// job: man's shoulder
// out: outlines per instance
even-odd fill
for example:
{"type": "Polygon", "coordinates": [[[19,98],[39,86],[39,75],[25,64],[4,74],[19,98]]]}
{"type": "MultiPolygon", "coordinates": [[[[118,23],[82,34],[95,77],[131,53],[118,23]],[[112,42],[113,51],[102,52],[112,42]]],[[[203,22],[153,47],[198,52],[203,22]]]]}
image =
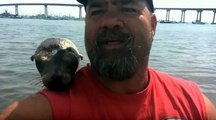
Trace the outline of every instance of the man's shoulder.
{"type": "Polygon", "coordinates": [[[192,113],[193,112],[193,114],[190,114],[194,117],[199,115],[201,116],[205,116],[202,118],[206,118],[206,114],[205,105],[202,92],[199,86],[195,81],[191,80],[183,79],[179,77],[176,77],[160,71],[153,69],[150,68],[151,80],[155,89],[154,89],[157,94],[157,96],[163,97],[163,100],[167,102],[168,101],[173,104],[176,105],[180,106],[179,107],[183,106],[186,107],[181,109],[185,112],[188,111],[188,113],[192,113]],[[192,111],[193,110],[197,110],[196,112],[192,111]]]}
{"type": "Polygon", "coordinates": [[[91,66],[89,62],[88,64],[82,67],[76,72],[76,76],[82,74],[83,75],[87,75],[92,74],[91,70],[91,66]]]}
{"type": "Polygon", "coordinates": [[[169,80],[175,82],[179,82],[186,83],[184,82],[189,83],[187,82],[191,83],[194,83],[195,81],[187,79],[186,79],[179,77],[169,74],[169,73],[154,69],[155,68],[150,68],[149,66],[148,70],[151,77],[163,80],[169,80]]]}
{"type": "Polygon", "coordinates": [[[155,81],[153,82],[158,82],[165,86],[167,86],[175,88],[188,89],[189,91],[189,89],[193,90],[194,88],[199,89],[199,87],[197,83],[195,81],[186,79],[179,77],[174,76],[162,71],[151,68],[149,68],[149,72],[151,80],[155,81]]]}
{"type": "Polygon", "coordinates": [[[76,73],[74,82],[76,83],[74,84],[79,83],[79,85],[82,84],[84,84],[88,81],[93,81],[91,80],[96,78],[96,77],[91,68],[91,66],[89,62],[87,65],[80,68],[76,73]]]}

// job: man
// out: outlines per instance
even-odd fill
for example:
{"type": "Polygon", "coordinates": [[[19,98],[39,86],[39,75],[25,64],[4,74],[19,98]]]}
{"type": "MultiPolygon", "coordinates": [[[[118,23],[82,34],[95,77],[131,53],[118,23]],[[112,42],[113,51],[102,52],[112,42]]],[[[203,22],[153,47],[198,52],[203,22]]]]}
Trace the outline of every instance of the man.
{"type": "Polygon", "coordinates": [[[28,120],[32,119],[39,120],[46,120],[53,119],[58,120],[81,119],[91,119],[95,120],[110,119],[123,120],[127,119],[132,120],[161,120],[172,119],[205,120],[209,119],[212,120],[216,119],[216,111],[214,106],[200,91],[196,83],[173,77],[148,67],[148,63],[151,46],[155,32],[157,22],[156,17],[153,13],[154,10],[152,0],[77,0],[84,5],[86,10],[85,45],[91,63],[76,73],[76,80],[69,91],[61,92],[56,93],[45,89],[40,92],[23,100],[14,102],[3,112],[2,117],[4,119],[28,120]]]}

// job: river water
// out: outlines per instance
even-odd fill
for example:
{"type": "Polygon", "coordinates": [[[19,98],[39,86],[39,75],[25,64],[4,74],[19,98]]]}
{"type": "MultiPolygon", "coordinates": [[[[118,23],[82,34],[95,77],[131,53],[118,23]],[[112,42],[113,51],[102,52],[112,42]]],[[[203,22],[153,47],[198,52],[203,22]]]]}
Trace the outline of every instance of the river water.
{"type": "MultiPolygon", "coordinates": [[[[81,66],[85,65],[88,61],[85,51],[83,39],[84,39],[84,21],[66,20],[49,20],[27,19],[0,19],[0,111],[12,101],[19,99],[36,92],[40,89],[42,85],[38,84],[39,75],[34,63],[30,60],[30,56],[32,55],[39,44],[48,37],[62,37],[70,39],[77,45],[80,51],[84,56],[84,61],[82,61],[81,66]]],[[[203,92],[216,104],[216,26],[208,24],[203,25],[185,24],[162,24],[158,23],[157,30],[150,58],[150,66],[168,73],[177,76],[197,82],[200,86],[203,92]]]]}

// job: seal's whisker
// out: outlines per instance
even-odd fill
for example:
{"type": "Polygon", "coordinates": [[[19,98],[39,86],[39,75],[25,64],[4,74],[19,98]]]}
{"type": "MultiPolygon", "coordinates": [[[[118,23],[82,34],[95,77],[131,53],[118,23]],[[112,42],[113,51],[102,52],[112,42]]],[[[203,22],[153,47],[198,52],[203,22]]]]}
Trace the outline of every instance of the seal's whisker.
{"type": "Polygon", "coordinates": [[[38,87],[43,88],[45,88],[44,84],[41,82],[40,83],[38,87]]]}
{"type": "Polygon", "coordinates": [[[40,76],[36,76],[36,77],[32,79],[29,83],[30,85],[37,86],[38,87],[42,85],[42,78],[40,76]]]}

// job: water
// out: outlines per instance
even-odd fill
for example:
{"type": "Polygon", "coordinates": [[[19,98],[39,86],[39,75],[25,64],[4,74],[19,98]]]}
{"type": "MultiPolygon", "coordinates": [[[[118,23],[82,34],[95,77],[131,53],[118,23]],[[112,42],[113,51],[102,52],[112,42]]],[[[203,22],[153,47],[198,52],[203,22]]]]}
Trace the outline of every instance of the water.
{"type": "MultiPolygon", "coordinates": [[[[0,111],[12,101],[19,99],[36,92],[37,90],[41,89],[41,85],[36,85],[39,74],[36,69],[34,62],[30,61],[30,57],[34,52],[39,43],[49,37],[62,37],[70,39],[77,45],[80,51],[84,56],[81,66],[85,65],[88,61],[85,50],[83,41],[84,29],[84,21],[63,20],[59,21],[51,20],[16,19],[0,19],[0,91],[0,111]]],[[[157,30],[150,58],[150,65],[155,68],[169,73],[173,75],[178,76],[195,81],[201,86],[203,92],[210,96],[212,100],[216,103],[216,37],[216,25],[204,25],[182,24],[158,24],[157,30]]]]}

